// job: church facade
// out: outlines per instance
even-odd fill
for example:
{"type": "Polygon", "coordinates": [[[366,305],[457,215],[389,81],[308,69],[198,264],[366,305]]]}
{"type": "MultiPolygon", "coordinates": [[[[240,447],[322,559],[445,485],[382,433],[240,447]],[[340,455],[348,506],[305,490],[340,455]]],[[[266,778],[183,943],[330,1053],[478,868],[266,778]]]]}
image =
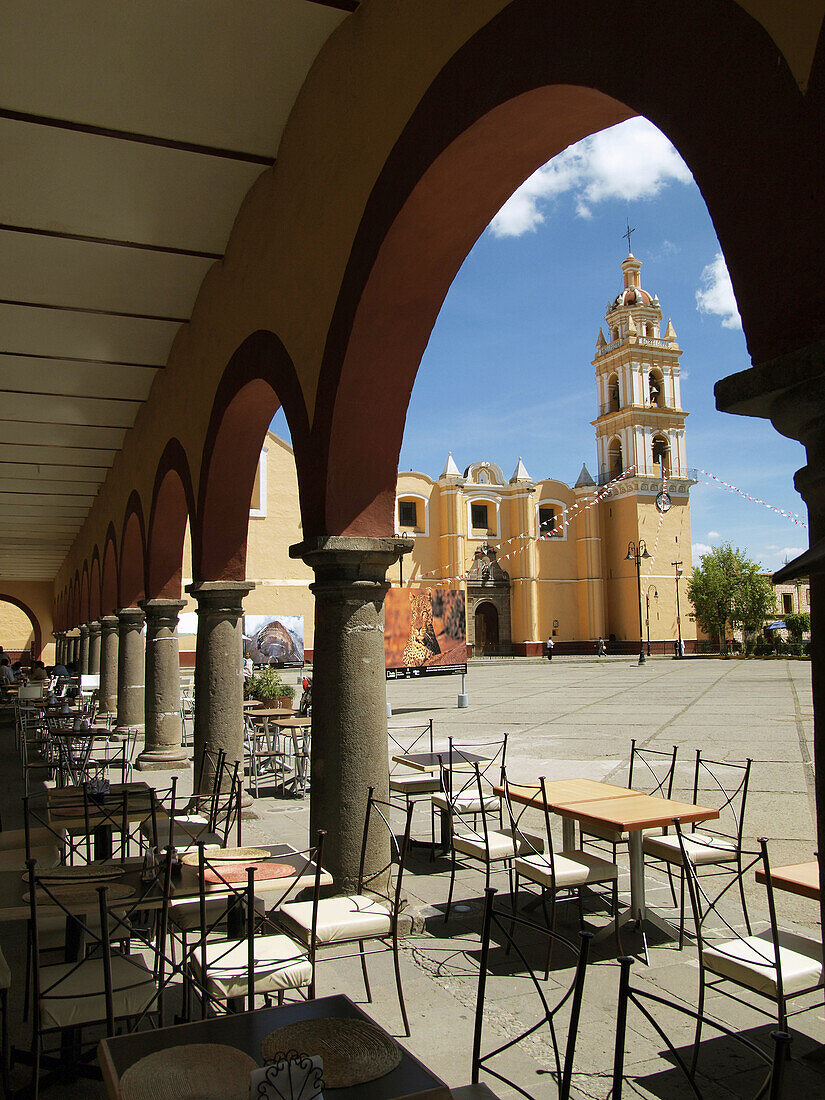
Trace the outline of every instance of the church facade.
{"type": "MultiPolygon", "coordinates": [[[[680,634],[690,651],[697,635],[686,594],[691,568],[690,487],[685,448],[685,413],[681,404],[679,361],[681,353],[671,320],[663,327],[659,301],[640,287],[641,263],[630,254],[622,265],[623,287],[606,309],[606,333],[600,326],[592,365],[595,370],[597,463],[592,476],[585,464],[574,486],[551,478],[535,481],[520,460],[509,479],[494,461],[477,461],[460,471],[450,454],[437,480],[419,472],[398,473],[395,530],[414,539],[413,550],[389,576],[394,585],[459,588],[466,594],[468,643],[476,654],[540,655],[550,635],[558,652],[595,653],[599,637],[608,641],[608,652],[638,652],[641,631],[652,652],[671,652],[680,634]],[[640,559],[641,601],[635,563],[627,552],[641,543],[649,556],[640,559]]],[[[295,458],[289,445],[270,432],[260,460],[249,519],[247,577],[256,584],[243,603],[247,615],[303,615],[305,648],[312,654],[314,601],[308,586],[313,578],[305,563],[289,558],[289,545],[301,539],[295,458]]],[[[181,636],[182,660],[191,664],[194,637],[181,636]]]]}
{"type": "Polygon", "coordinates": [[[692,566],[689,491],[692,483],[687,466],[679,362],[682,353],[671,320],[663,328],[660,301],[641,288],[641,262],[630,254],[622,265],[623,286],[605,312],[607,334],[599,327],[595,358],[597,467],[593,477],[585,464],[574,486],[554,479],[533,480],[520,459],[509,479],[493,461],[478,461],[460,471],[450,455],[437,481],[415,472],[398,474],[397,532],[414,537],[414,550],[404,561],[404,583],[463,587],[467,601],[468,641],[477,653],[539,654],[551,636],[558,652],[594,652],[600,637],[610,641],[613,652],[639,650],[640,632],[653,651],[672,651],[679,636],[691,650],[697,635],[686,592],[692,566]],[[637,579],[635,553],[640,546],[640,575],[637,579]]]}

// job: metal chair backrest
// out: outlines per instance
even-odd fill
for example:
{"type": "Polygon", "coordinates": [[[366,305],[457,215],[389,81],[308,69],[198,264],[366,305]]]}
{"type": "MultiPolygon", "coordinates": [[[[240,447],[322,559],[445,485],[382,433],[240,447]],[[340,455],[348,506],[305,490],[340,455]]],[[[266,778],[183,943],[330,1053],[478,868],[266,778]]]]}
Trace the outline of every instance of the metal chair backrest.
{"type": "MultiPolygon", "coordinates": [[[[741,1033],[685,1004],[664,998],[650,989],[632,986],[630,980],[630,968],[635,959],[628,957],[618,959],[621,968],[616,1021],[612,1100],[622,1100],[628,1007],[633,1005],[666,1045],[670,1055],[694,1096],[701,1100],[717,1096],[719,1085],[712,1075],[705,1086],[700,1087],[702,1081],[689,1069],[680,1052],[683,1036],[678,1039],[679,1046],[670,1039],[662,1023],[669,1009],[679,1016],[701,1023],[731,1040],[752,1054],[756,1062],[768,1067],[767,1077],[761,1081],[753,1095],[754,1100],[781,1100],[784,1068],[788,1058],[791,1036],[785,1031],[772,1031],[773,1049],[772,1055],[741,1033]]],[[[665,1085],[661,1070],[656,1067],[657,1091],[665,1085]]],[[[634,1081],[644,1087],[644,1080],[639,1081],[638,1071],[634,1068],[634,1081]]],[[[680,1090],[675,1080],[671,1086],[674,1094],[680,1090]]],[[[632,1095],[638,1095],[635,1087],[632,1095]]],[[[638,1028],[634,1024],[634,1035],[638,1028]]]]}
{"type": "Polygon", "coordinates": [[[422,752],[434,752],[433,720],[429,719],[425,725],[410,727],[388,727],[388,736],[390,752],[390,774],[400,771],[407,772],[405,765],[391,759],[396,755],[402,755],[417,751],[422,752]]]}
{"type": "Polygon", "coordinates": [[[551,876],[551,889],[555,890],[555,863],[553,841],[551,830],[551,816],[548,803],[544,776],[540,777],[538,785],[511,784],[505,772],[503,779],[504,801],[507,811],[513,836],[522,857],[541,855],[545,861],[551,876]],[[541,813],[544,822],[545,844],[543,851],[534,844],[535,829],[531,832],[522,828],[522,820],[531,811],[541,813]],[[535,806],[517,802],[513,799],[512,791],[516,786],[525,797],[535,801],[535,806]]]}
{"type": "Polygon", "coordinates": [[[510,910],[496,910],[494,902],[496,890],[489,887],[485,892],[485,900],[472,1058],[472,1084],[478,1084],[481,1070],[511,1086],[526,1096],[532,1095],[489,1064],[492,1060],[546,1027],[554,1056],[559,1100],[569,1100],[576,1042],[583,995],[589,949],[592,932],[580,932],[580,949],[570,940],[510,910]],[[531,1013],[531,1023],[518,1033],[485,1054],[481,1053],[485,1000],[490,969],[490,958],[494,931],[496,944],[503,950],[514,951],[541,1005],[539,1021],[535,1023],[535,1013],[531,1013]],[[516,928],[533,938],[537,936],[553,942],[563,943],[578,958],[573,981],[551,1007],[543,984],[539,981],[516,935],[516,928]],[[569,1019],[563,1053],[558,1030],[558,1013],[569,1004],[569,1019]]]}
{"type": "Polygon", "coordinates": [[[674,745],[670,751],[638,747],[636,739],[632,739],[628,783],[629,788],[644,790],[645,793],[669,799],[672,794],[678,746],[674,745]]]}
{"type": "Polygon", "coordinates": [[[376,797],[374,787],[369,787],[368,792],[358,878],[358,894],[367,892],[381,896],[389,903],[394,926],[400,910],[402,882],[409,848],[411,825],[414,806],[411,802],[402,808],[376,797]],[[368,873],[366,869],[366,859],[370,844],[370,838],[376,829],[389,838],[389,860],[386,866],[368,873]],[[391,822],[390,814],[400,811],[403,815],[403,826],[399,835],[391,822]]]}
{"type": "Polygon", "coordinates": [[[749,757],[743,764],[708,759],[701,756],[701,750],[696,750],[693,792],[693,803],[704,805],[710,802],[719,812],[719,820],[702,823],[702,831],[735,840],[741,846],[750,773],[752,761],[749,757]],[[710,799],[704,794],[707,788],[710,792],[710,799]]]}
{"type": "Polygon", "coordinates": [[[459,801],[461,797],[477,790],[481,790],[483,799],[491,798],[496,783],[501,785],[506,771],[506,754],[508,734],[504,733],[501,739],[490,742],[480,742],[456,744],[452,737],[448,738],[448,749],[440,759],[442,787],[451,805],[459,801]],[[473,760],[474,756],[481,756],[480,760],[473,760]]]}

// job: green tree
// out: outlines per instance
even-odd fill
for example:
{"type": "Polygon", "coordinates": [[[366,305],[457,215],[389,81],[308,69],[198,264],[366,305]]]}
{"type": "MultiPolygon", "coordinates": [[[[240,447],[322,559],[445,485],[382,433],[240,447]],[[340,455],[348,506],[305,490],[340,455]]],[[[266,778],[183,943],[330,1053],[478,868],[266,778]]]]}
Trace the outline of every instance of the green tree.
{"type": "Polygon", "coordinates": [[[709,634],[718,636],[722,641],[723,652],[727,651],[727,626],[742,626],[746,633],[760,630],[766,617],[775,612],[775,596],[770,582],[760,574],[760,565],[749,560],[742,551],[727,542],[702,556],[700,565],[695,567],[688,585],[688,596],[694,608],[697,620],[702,628],[709,634]]]}
{"type": "Polygon", "coordinates": [[[790,635],[794,642],[801,643],[803,639],[803,635],[810,631],[810,614],[806,612],[800,613],[785,614],[783,617],[790,635]]]}

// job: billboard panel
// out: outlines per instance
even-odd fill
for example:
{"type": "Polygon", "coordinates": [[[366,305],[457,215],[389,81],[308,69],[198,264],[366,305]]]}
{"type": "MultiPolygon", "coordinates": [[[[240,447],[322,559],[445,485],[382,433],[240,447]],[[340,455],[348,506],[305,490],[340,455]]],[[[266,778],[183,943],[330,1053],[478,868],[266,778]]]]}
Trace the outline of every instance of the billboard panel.
{"type": "Polygon", "coordinates": [[[388,591],[385,601],[385,666],[387,679],[407,678],[437,674],[465,673],[467,669],[466,658],[466,620],[464,591],[458,590],[446,590],[435,588],[406,589],[396,588],[388,591]]]}
{"type": "Polygon", "coordinates": [[[244,615],[244,656],[252,659],[256,665],[302,666],[304,662],[304,638],[303,615],[244,615]]]}

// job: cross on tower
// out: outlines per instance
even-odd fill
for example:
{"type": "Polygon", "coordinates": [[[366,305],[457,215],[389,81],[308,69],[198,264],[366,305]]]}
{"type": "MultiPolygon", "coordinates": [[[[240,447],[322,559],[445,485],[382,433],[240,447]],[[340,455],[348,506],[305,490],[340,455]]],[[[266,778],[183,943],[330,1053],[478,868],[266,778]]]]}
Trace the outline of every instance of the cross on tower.
{"type": "Polygon", "coordinates": [[[631,243],[631,234],[637,230],[635,228],[631,229],[628,221],[627,226],[626,233],[622,235],[622,236],[627,238],[628,244],[628,254],[632,254],[631,243]]]}

